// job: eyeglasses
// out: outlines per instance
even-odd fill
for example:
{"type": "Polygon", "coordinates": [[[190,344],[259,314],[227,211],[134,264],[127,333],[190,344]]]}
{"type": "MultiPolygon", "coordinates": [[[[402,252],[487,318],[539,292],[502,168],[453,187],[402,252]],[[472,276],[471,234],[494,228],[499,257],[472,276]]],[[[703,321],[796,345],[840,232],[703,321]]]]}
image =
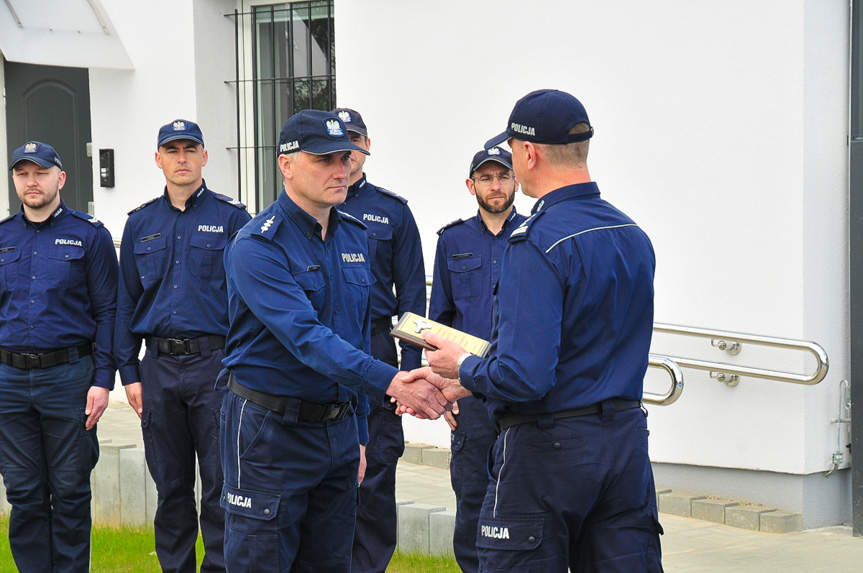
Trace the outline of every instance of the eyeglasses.
{"type": "Polygon", "coordinates": [[[509,173],[503,173],[494,175],[486,174],[481,176],[477,178],[470,178],[481,185],[491,185],[495,178],[503,185],[508,183],[514,180],[514,176],[509,173]]]}

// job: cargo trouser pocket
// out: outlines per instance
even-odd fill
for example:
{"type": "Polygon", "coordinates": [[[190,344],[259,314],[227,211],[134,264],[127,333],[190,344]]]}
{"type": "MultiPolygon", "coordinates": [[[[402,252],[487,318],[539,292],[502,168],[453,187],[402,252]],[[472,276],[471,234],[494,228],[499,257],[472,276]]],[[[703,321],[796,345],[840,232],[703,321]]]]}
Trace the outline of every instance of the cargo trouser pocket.
{"type": "Polygon", "coordinates": [[[226,560],[241,570],[265,573],[279,571],[279,539],[277,518],[281,496],[276,494],[241,489],[224,484],[220,504],[226,510],[225,535],[224,545],[226,560]]]}
{"type": "Polygon", "coordinates": [[[517,573],[532,573],[540,571],[540,566],[537,562],[536,550],[541,546],[546,529],[545,518],[540,515],[517,515],[505,516],[499,515],[498,517],[480,516],[477,528],[477,546],[480,557],[481,570],[490,573],[504,572],[517,573]]]}

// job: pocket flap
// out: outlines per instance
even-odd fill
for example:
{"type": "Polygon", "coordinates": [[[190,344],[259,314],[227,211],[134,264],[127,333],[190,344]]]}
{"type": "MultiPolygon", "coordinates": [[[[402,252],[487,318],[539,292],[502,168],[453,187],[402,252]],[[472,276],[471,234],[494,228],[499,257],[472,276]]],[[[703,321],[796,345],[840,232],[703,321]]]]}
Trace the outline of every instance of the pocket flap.
{"type": "Polygon", "coordinates": [[[474,270],[481,266],[481,257],[477,256],[464,258],[452,259],[447,260],[447,268],[452,272],[466,272],[474,270]]]}
{"type": "Polygon", "coordinates": [[[83,247],[72,245],[56,245],[49,248],[48,258],[55,260],[77,260],[84,257],[85,251],[83,247]]]}
{"type": "Polygon", "coordinates": [[[223,250],[227,241],[227,238],[220,234],[208,233],[200,233],[192,236],[190,242],[191,246],[198,248],[212,250],[223,250]]]}
{"type": "Polygon", "coordinates": [[[278,512],[281,496],[276,494],[240,489],[230,485],[224,484],[220,501],[220,505],[229,513],[249,518],[267,521],[274,519],[278,512]]]}
{"type": "Polygon", "coordinates": [[[369,286],[375,282],[374,276],[369,268],[356,266],[358,267],[343,267],[342,269],[345,280],[349,283],[361,286],[369,286]]]}
{"type": "Polygon", "coordinates": [[[533,550],[541,544],[543,536],[545,519],[541,516],[525,515],[521,516],[500,516],[496,518],[489,516],[480,516],[477,531],[477,547],[498,550],[509,550],[518,551],[533,550]]]}
{"type": "Polygon", "coordinates": [[[133,245],[133,250],[135,254],[145,254],[161,250],[166,247],[166,237],[161,236],[153,239],[146,237],[142,239],[136,240],[133,245]]]}

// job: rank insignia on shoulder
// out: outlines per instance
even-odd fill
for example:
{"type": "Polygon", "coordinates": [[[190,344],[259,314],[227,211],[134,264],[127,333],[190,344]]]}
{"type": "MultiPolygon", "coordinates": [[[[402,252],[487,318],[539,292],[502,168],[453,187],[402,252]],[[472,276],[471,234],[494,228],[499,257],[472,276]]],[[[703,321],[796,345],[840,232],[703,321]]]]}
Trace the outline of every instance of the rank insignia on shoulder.
{"type": "Polygon", "coordinates": [[[239,200],[223,194],[213,192],[213,195],[219,200],[235,207],[239,209],[244,209],[246,208],[245,204],[240,201],[239,200]]]}
{"type": "Polygon", "coordinates": [[[464,220],[460,218],[450,222],[445,225],[438,230],[437,233],[438,235],[442,235],[443,232],[450,228],[460,224],[464,222],[464,220]]]}
{"type": "Polygon", "coordinates": [[[397,194],[382,187],[377,187],[378,191],[383,194],[391,197],[396,199],[404,204],[409,203],[407,199],[397,194]]]}
{"type": "Polygon", "coordinates": [[[157,196],[149,200],[132,210],[127,213],[127,215],[130,215],[144,208],[158,200],[161,196],[157,196]]]}

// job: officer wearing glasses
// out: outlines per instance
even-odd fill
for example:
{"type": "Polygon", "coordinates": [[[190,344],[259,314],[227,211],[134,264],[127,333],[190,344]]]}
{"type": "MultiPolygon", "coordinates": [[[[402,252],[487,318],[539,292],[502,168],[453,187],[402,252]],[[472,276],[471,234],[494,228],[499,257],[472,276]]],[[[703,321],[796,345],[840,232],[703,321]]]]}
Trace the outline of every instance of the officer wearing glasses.
{"type": "MultiPolygon", "coordinates": [[[[439,230],[428,318],[487,340],[491,339],[494,289],[500,277],[504,251],[509,235],[526,218],[516,212],[513,203],[519,186],[512,171],[511,153],[498,147],[476,152],[471,162],[466,186],[471,195],[475,196],[479,207],[476,215],[466,220],[458,219],[439,230]]],[[[457,510],[453,542],[455,557],[463,572],[478,572],[476,533],[481,506],[488,484],[487,455],[497,436],[496,427],[483,401],[471,394],[458,400],[446,417],[452,429],[450,470],[452,486],[455,493],[457,510]]]]}
{"type": "Polygon", "coordinates": [[[107,406],[115,372],[111,350],[116,307],[117,259],[110,232],[96,219],[67,207],[59,195],[67,179],[58,152],[49,144],[31,141],[14,151],[10,168],[15,189],[22,204],[21,211],[0,222],[0,420],[0,464],[8,500],[12,507],[8,530],[12,554],[19,571],[89,571],[90,555],[91,503],[90,473],[99,458],[96,424],[107,406]]]}

